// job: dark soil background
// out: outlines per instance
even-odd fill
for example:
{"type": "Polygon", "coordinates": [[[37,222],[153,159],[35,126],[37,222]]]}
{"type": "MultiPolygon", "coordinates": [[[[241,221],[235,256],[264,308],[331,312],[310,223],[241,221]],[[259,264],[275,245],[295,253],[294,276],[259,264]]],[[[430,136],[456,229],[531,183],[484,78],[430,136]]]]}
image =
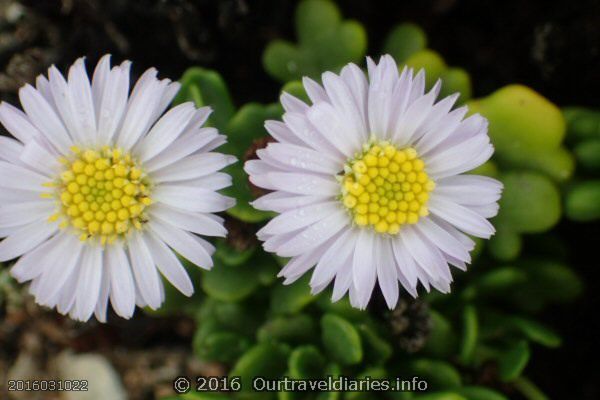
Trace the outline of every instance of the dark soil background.
{"type": "MultiPolygon", "coordinates": [[[[265,74],[261,64],[261,54],[267,42],[275,38],[293,39],[293,13],[296,2],[289,0],[135,0],[25,0],[20,2],[0,0],[0,98],[14,102],[16,91],[52,63],[64,68],[81,55],[88,55],[88,63],[92,66],[103,53],[111,52],[116,63],[127,57],[134,61],[134,73],[138,74],[153,65],[164,75],[176,80],[188,66],[199,65],[218,70],[225,78],[236,102],[241,104],[249,100],[271,102],[277,98],[280,85],[265,74]]],[[[598,108],[600,88],[600,0],[529,1],[525,0],[430,0],[388,1],[339,0],[343,14],[364,23],[369,35],[369,54],[378,54],[387,33],[397,22],[412,21],[420,24],[428,33],[429,47],[440,52],[449,64],[463,67],[472,74],[475,96],[485,95],[506,84],[518,82],[530,86],[561,106],[577,104],[598,108]]],[[[570,250],[570,259],[586,283],[586,293],[576,304],[551,310],[546,316],[546,322],[564,335],[565,343],[559,350],[546,350],[536,347],[527,372],[553,399],[600,399],[597,340],[600,278],[595,248],[600,242],[600,228],[596,225],[574,225],[564,222],[558,230],[570,250]]]]}

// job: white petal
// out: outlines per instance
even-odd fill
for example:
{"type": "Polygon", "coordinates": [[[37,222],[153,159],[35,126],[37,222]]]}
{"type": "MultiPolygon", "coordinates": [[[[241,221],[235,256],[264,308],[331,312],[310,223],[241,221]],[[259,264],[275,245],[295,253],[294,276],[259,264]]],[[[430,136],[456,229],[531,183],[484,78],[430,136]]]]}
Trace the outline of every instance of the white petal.
{"type": "Polygon", "coordinates": [[[106,321],[106,316],[109,297],[110,287],[110,277],[107,270],[104,268],[102,268],[100,289],[98,298],[96,302],[94,313],[98,321],[105,323],[106,321]]]}
{"type": "Polygon", "coordinates": [[[142,139],[136,149],[136,151],[141,161],[143,162],[153,157],[161,152],[171,144],[184,130],[194,115],[196,110],[194,104],[190,102],[186,102],[174,107],[158,120],[147,135],[142,139]]]}
{"type": "Polygon", "coordinates": [[[47,306],[52,307],[58,302],[60,293],[66,281],[69,280],[72,274],[78,275],[79,270],[78,266],[84,246],[74,235],[66,234],[62,234],[53,244],[53,248],[49,248],[44,259],[45,268],[41,275],[36,280],[40,282],[36,287],[35,293],[32,286],[32,292],[35,296],[38,303],[47,306]]]}
{"type": "Polygon", "coordinates": [[[125,62],[120,66],[114,67],[110,72],[108,76],[107,82],[105,82],[97,117],[97,141],[99,145],[108,145],[116,133],[117,129],[121,124],[127,107],[129,92],[130,68],[131,62],[125,62]]]}
{"type": "Polygon", "coordinates": [[[149,69],[140,78],[136,84],[129,99],[123,123],[116,144],[126,150],[131,149],[148,129],[153,122],[154,113],[158,106],[166,84],[156,79],[156,69],[149,69]]]}
{"type": "Polygon", "coordinates": [[[469,252],[460,241],[434,222],[431,218],[424,217],[415,225],[415,229],[419,231],[424,236],[428,238],[430,242],[435,244],[440,250],[449,255],[464,262],[471,263],[471,258],[469,252]]]}
{"type": "Polygon", "coordinates": [[[225,237],[227,232],[223,225],[206,214],[189,212],[184,210],[177,209],[163,204],[154,204],[149,209],[149,215],[159,219],[166,223],[169,223],[181,229],[202,235],[225,237]]]}
{"type": "Polygon", "coordinates": [[[361,228],[358,236],[352,264],[353,285],[356,290],[356,299],[358,308],[364,309],[368,303],[376,282],[376,267],[373,262],[374,246],[374,233],[361,228]]]}
{"type": "Polygon", "coordinates": [[[34,202],[25,202],[14,204],[4,204],[0,206],[0,227],[10,227],[24,225],[34,222],[45,223],[48,217],[52,214],[56,207],[54,203],[50,201],[39,200],[34,202]]]}
{"type": "Polygon", "coordinates": [[[182,293],[187,296],[191,296],[194,291],[192,283],[185,269],[180,262],[167,245],[152,233],[148,232],[144,238],[160,272],[164,275],[167,280],[182,293]]]}
{"type": "Polygon", "coordinates": [[[22,152],[24,147],[20,142],[11,138],[3,136],[0,136],[0,160],[8,162],[12,164],[18,164],[20,160],[19,161],[19,156],[22,152]]]}
{"type": "Polygon", "coordinates": [[[441,196],[462,205],[485,205],[497,202],[499,200],[502,189],[502,183],[492,178],[475,175],[458,175],[444,178],[437,181],[435,191],[436,195],[441,196]]]}
{"type": "Polygon", "coordinates": [[[267,146],[266,151],[272,158],[276,160],[282,165],[292,170],[304,170],[318,173],[331,174],[335,175],[341,171],[343,166],[336,161],[327,157],[327,155],[305,147],[289,144],[275,143],[271,143],[267,146]]]}
{"type": "Polygon", "coordinates": [[[325,102],[329,101],[326,91],[316,82],[310,78],[306,77],[303,77],[302,81],[306,92],[313,104],[319,102],[325,102]]]}
{"type": "Polygon", "coordinates": [[[275,172],[267,174],[268,180],[272,183],[273,187],[278,190],[304,195],[337,196],[340,192],[340,185],[335,181],[334,177],[327,179],[319,176],[306,173],[288,173],[275,172]]]}
{"type": "Polygon", "coordinates": [[[152,196],[154,201],[161,202],[174,207],[194,212],[218,212],[223,211],[231,207],[235,204],[235,200],[217,193],[201,188],[187,186],[173,185],[160,185],[154,189],[152,196]]]}
{"type": "Polygon", "coordinates": [[[0,186],[7,188],[26,190],[40,192],[48,190],[43,185],[49,181],[48,178],[22,166],[11,164],[0,160],[0,186]]]}
{"type": "Polygon", "coordinates": [[[48,266],[48,255],[57,248],[64,239],[64,234],[57,234],[41,244],[31,251],[19,258],[19,259],[10,270],[11,275],[20,283],[31,280],[38,277],[48,266]]]}
{"type": "Polygon", "coordinates": [[[343,116],[338,113],[329,103],[317,103],[310,108],[306,115],[314,128],[332,145],[347,158],[351,157],[355,152],[360,150],[362,145],[360,137],[357,136],[355,132],[348,132],[346,124],[342,120],[343,116]]]}
{"type": "MultiPolygon", "coordinates": [[[[306,145],[320,152],[327,153],[332,158],[342,162],[346,161],[346,156],[339,150],[314,127],[307,118],[305,114],[293,113],[285,113],[282,118],[286,125],[294,135],[306,145]]],[[[327,103],[319,103],[323,105],[327,103]]]]}
{"type": "Polygon", "coordinates": [[[340,209],[330,215],[298,233],[293,239],[283,245],[277,250],[277,254],[283,257],[289,257],[296,256],[312,249],[318,246],[340,231],[343,227],[348,225],[349,220],[346,212],[340,209]]]}
{"type": "Polygon", "coordinates": [[[430,199],[428,205],[431,212],[441,218],[463,231],[474,236],[484,238],[489,238],[495,231],[494,227],[483,217],[465,207],[441,198],[436,198],[435,193],[430,199]]]}
{"type": "Polygon", "coordinates": [[[336,201],[316,204],[298,208],[285,212],[274,218],[257,233],[259,240],[262,235],[275,235],[294,231],[303,228],[329,216],[339,210],[339,203],[336,201]]]}
{"type": "Polygon", "coordinates": [[[96,140],[96,118],[91,86],[87,74],[83,58],[79,58],[69,70],[68,79],[69,90],[73,101],[73,108],[74,116],[78,129],[80,129],[80,135],[84,137],[84,143],[94,143],[96,140]]]}
{"type": "Polygon", "coordinates": [[[160,287],[161,283],[155,264],[149,249],[139,232],[133,231],[129,237],[128,243],[129,247],[129,256],[136,283],[142,297],[151,309],[158,309],[161,304],[161,291],[160,287]]]}
{"type": "Polygon", "coordinates": [[[0,121],[7,130],[16,138],[23,143],[27,143],[35,137],[41,137],[42,135],[36,127],[32,124],[27,115],[20,110],[9,104],[4,102],[0,103],[0,121]]]}
{"type": "Polygon", "coordinates": [[[401,282],[405,290],[414,297],[416,298],[418,294],[417,292],[418,276],[417,267],[414,260],[405,248],[400,237],[396,237],[392,242],[391,245],[396,262],[398,280],[401,282]]]}
{"type": "Polygon", "coordinates": [[[147,171],[152,172],[170,165],[175,162],[180,160],[193,153],[203,149],[217,138],[222,138],[222,135],[218,135],[218,131],[214,128],[204,128],[182,135],[166,149],[145,164],[147,171]]]}
{"type": "Polygon", "coordinates": [[[286,92],[282,92],[280,97],[280,101],[286,112],[298,112],[303,113],[308,109],[308,105],[301,100],[290,94],[286,92]]]}
{"type": "Polygon", "coordinates": [[[227,166],[236,162],[236,158],[232,156],[211,152],[209,153],[202,153],[186,157],[168,166],[152,172],[151,177],[154,182],[172,182],[193,179],[208,175],[222,169],[227,166]]]}
{"type": "Polygon", "coordinates": [[[19,95],[22,105],[30,120],[42,134],[57,150],[63,154],[67,154],[70,148],[73,144],[72,140],[60,119],[49,104],[39,92],[29,85],[26,85],[19,90],[19,95]]]}
{"type": "Polygon", "coordinates": [[[392,309],[396,307],[399,295],[397,271],[396,265],[389,238],[376,238],[375,257],[377,261],[376,267],[379,286],[386,301],[388,308],[392,309]]]}
{"type": "Polygon", "coordinates": [[[46,240],[57,231],[57,223],[48,223],[48,222],[41,224],[38,221],[19,228],[16,232],[0,242],[0,262],[8,261],[21,255],[31,250],[46,240]]]}
{"type": "Polygon", "coordinates": [[[265,122],[265,128],[274,139],[281,143],[286,143],[303,146],[306,144],[301,140],[288,128],[286,124],[280,121],[269,120],[265,122]]]}
{"type": "Polygon", "coordinates": [[[325,72],[322,76],[323,85],[329,97],[331,103],[341,116],[342,114],[345,118],[342,122],[345,127],[346,133],[359,143],[368,138],[367,127],[362,116],[363,111],[354,100],[352,92],[343,79],[337,75],[330,72],[325,72]]]}
{"type": "Polygon", "coordinates": [[[49,177],[52,177],[59,172],[61,166],[56,157],[45,148],[37,143],[37,141],[33,140],[26,144],[24,150],[19,155],[20,162],[21,161],[37,171],[49,177]]]}
{"type": "Polygon", "coordinates": [[[267,211],[284,212],[295,208],[327,201],[330,197],[326,196],[303,196],[290,194],[283,192],[272,192],[261,197],[251,203],[254,208],[267,211]]]}
{"type": "Polygon", "coordinates": [[[210,244],[204,240],[181,229],[177,228],[172,225],[154,220],[148,223],[149,228],[164,242],[188,260],[199,267],[206,269],[212,268],[213,264],[211,257],[212,249],[210,244]]]}
{"type": "Polygon", "coordinates": [[[103,94],[108,82],[110,78],[110,74],[111,70],[110,65],[110,61],[111,55],[106,53],[99,61],[95,69],[92,80],[92,92],[95,110],[96,117],[99,117],[103,94]]]}
{"type": "Polygon", "coordinates": [[[100,292],[103,271],[102,264],[102,248],[98,246],[86,246],[83,253],[81,264],[79,267],[79,276],[77,286],[77,291],[75,299],[74,314],[78,320],[87,321],[91,316],[96,306],[100,292]]]}
{"type": "Polygon", "coordinates": [[[128,319],[133,315],[135,308],[135,303],[136,289],[132,274],[132,268],[125,252],[122,247],[121,243],[116,243],[107,247],[107,272],[110,276],[110,295],[111,303],[116,313],[122,317],[128,319]]]}
{"type": "Polygon", "coordinates": [[[309,285],[314,288],[328,283],[334,278],[336,274],[349,259],[353,256],[354,248],[356,245],[356,232],[351,229],[347,229],[338,237],[336,239],[319,260],[315,268],[309,285]]]}

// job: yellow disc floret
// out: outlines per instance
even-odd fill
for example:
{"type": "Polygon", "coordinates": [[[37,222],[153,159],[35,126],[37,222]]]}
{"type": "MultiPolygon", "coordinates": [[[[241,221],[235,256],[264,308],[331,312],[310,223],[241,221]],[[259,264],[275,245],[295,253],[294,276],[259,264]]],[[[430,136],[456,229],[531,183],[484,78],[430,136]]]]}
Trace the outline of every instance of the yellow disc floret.
{"type": "Polygon", "coordinates": [[[403,224],[414,224],[422,217],[428,215],[427,203],[429,198],[429,194],[435,185],[426,172],[423,160],[419,158],[415,149],[411,147],[400,149],[386,141],[369,143],[361,153],[347,163],[345,167],[345,173],[341,178],[342,192],[341,201],[351,214],[355,225],[372,227],[377,233],[397,234],[403,224]]]}
{"type": "Polygon", "coordinates": [[[51,222],[61,219],[61,228],[70,227],[80,235],[81,240],[99,240],[101,244],[110,243],[133,228],[140,229],[145,220],[144,209],[151,203],[148,181],[140,167],[129,153],[124,153],[115,148],[105,147],[99,150],[82,150],[73,146],[71,156],[61,160],[65,168],[56,181],[49,185],[56,187],[56,197],[59,204],[59,211],[50,217],[51,222]]]}

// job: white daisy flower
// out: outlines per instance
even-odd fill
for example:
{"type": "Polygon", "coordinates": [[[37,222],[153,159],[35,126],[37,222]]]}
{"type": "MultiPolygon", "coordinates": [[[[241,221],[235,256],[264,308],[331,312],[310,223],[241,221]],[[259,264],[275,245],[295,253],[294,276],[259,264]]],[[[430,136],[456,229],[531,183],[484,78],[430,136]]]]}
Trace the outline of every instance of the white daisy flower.
{"type": "Polygon", "coordinates": [[[158,309],[164,299],[164,290],[160,273],[185,295],[192,295],[193,284],[172,249],[200,267],[208,269],[212,266],[213,245],[196,235],[226,236],[222,219],[212,214],[229,208],[235,201],[215,192],[230,185],[231,177],[218,171],[236,160],[232,157],[211,151],[226,142],[216,129],[202,127],[210,113],[208,107],[197,109],[193,103],[184,103],[165,111],[181,85],[167,79],[159,80],[155,69],[146,70],[129,94],[130,61],[111,68],[108,54],[99,61],[90,84],[82,58],[70,68],[67,81],[54,66],[49,69],[48,77],[38,76],[35,88],[27,84],[18,92],[24,112],[6,103],[0,104],[0,121],[16,139],[0,136],[0,237],[6,237],[0,244],[0,262],[21,257],[11,269],[11,274],[20,282],[31,281],[30,290],[39,304],[51,307],[78,320],[87,321],[94,312],[97,319],[104,322],[109,298],[117,314],[125,318],[131,317],[136,305],[158,309]]]}
{"type": "Polygon", "coordinates": [[[383,56],[378,65],[368,58],[368,79],[360,68],[353,64],[345,66],[339,75],[329,72],[322,74],[323,87],[307,77],[302,81],[312,104],[308,105],[285,92],[280,99],[286,111],[281,122],[268,120],[266,128],[276,141],[257,153],[259,160],[249,160],[244,166],[254,185],[273,191],[252,203],[257,209],[279,212],[258,234],[266,250],[291,259],[280,273],[288,285],[315,266],[310,283],[313,293],[321,292],[333,279],[333,300],[337,302],[348,290],[353,307],[366,308],[377,280],[390,309],[396,305],[399,294],[398,280],[411,295],[416,296],[418,281],[429,291],[431,286],[444,293],[449,292],[452,278],[448,263],[464,270],[475,244],[466,234],[489,239],[495,229],[486,219],[496,215],[502,184],[492,178],[463,174],[490,159],[494,149],[487,134],[487,120],[476,114],[464,119],[468,108],[462,107],[450,111],[459,94],[455,94],[435,103],[440,87],[439,80],[429,93],[424,93],[425,76],[422,70],[414,78],[412,69],[404,69],[400,75],[396,64],[390,56],[383,56]]]}

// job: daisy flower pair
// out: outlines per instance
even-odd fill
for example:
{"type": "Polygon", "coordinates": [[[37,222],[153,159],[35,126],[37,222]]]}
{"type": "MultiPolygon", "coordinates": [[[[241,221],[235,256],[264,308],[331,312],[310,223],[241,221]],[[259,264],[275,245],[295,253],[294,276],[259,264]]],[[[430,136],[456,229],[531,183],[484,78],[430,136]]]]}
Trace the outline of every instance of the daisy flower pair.
{"type": "MultiPolygon", "coordinates": [[[[144,73],[130,91],[130,62],[111,67],[109,55],[99,61],[90,81],[82,58],[71,67],[66,80],[56,68],[19,90],[22,111],[4,102],[0,107],[0,121],[15,138],[0,137],[0,238],[0,262],[18,258],[10,272],[19,282],[31,281],[30,290],[37,302],[84,322],[93,315],[104,322],[109,300],[118,316],[130,318],[136,305],[158,309],[165,298],[161,275],[185,295],[193,293],[193,285],[175,252],[200,267],[211,269],[213,246],[200,236],[226,236],[222,218],[213,214],[229,209],[235,201],[217,192],[231,184],[230,176],[220,171],[236,158],[213,151],[226,140],[214,127],[203,127],[211,111],[185,102],[166,111],[180,84],[159,78],[153,68],[144,73]]],[[[448,293],[452,279],[448,264],[464,269],[474,242],[467,236],[488,237],[495,231],[487,219],[497,214],[501,185],[493,179],[463,174],[485,162],[493,152],[484,118],[476,114],[465,119],[466,107],[451,110],[457,95],[435,102],[441,83],[425,94],[425,74],[399,69],[391,57],[385,55],[377,65],[368,59],[368,77],[354,64],[347,65],[340,74],[324,73],[322,86],[308,78],[303,81],[312,105],[284,93],[281,98],[285,111],[282,122],[268,121],[265,126],[276,142],[257,152],[259,158],[244,165],[252,183],[272,192],[254,201],[255,208],[280,213],[258,232],[266,250],[291,259],[281,273],[289,284],[315,266],[310,285],[316,294],[334,281],[333,301],[348,292],[353,306],[365,308],[377,281],[390,308],[396,305],[400,284],[415,297],[418,283],[448,293]]]]}

